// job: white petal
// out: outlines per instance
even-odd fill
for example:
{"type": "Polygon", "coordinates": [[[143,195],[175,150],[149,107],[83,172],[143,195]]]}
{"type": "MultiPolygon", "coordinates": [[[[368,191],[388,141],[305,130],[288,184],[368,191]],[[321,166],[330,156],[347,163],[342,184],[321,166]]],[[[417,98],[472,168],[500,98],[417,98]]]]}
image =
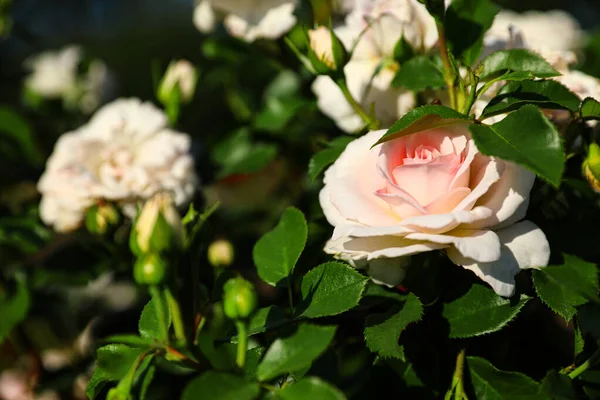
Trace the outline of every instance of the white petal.
{"type": "Polygon", "coordinates": [[[339,255],[344,254],[343,258],[359,260],[371,260],[379,258],[392,258],[406,256],[428,251],[446,248],[448,245],[436,243],[421,242],[414,240],[407,240],[400,237],[390,236],[383,236],[379,237],[356,238],[346,237],[328,241],[324,249],[326,253],[330,254],[339,255]]]}
{"type": "Polygon", "coordinates": [[[515,282],[514,277],[521,269],[540,268],[547,265],[550,255],[550,248],[544,233],[534,224],[528,220],[516,224],[500,230],[496,232],[502,244],[500,257],[497,261],[489,263],[477,263],[470,259],[464,257],[456,250],[452,248],[447,250],[448,255],[453,262],[472,271],[480,278],[486,282],[501,296],[509,297],[513,295],[515,290],[515,282]]]}
{"type": "Polygon", "coordinates": [[[367,274],[371,276],[372,280],[377,284],[384,285],[390,287],[394,287],[403,281],[406,275],[406,269],[410,263],[410,257],[386,258],[375,259],[368,262],[367,274]]]}
{"type": "Polygon", "coordinates": [[[441,244],[453,245],[455,250],[459,252],[464,257],[480,262],[491,262],[500,259],[501,247],[499,238],[493,231],[487,230],[456,229],[448,233],[442,235],[419,233],[412,233],[405,236],[406,239],[410,239],[424,241],[428,241],[441,244]]]}
{"type": "Polygon", "coordinates": [[[472,164],[471,179],[470,187],[473,188],[470,194],[465,197],[455,208],[454,211],[470,210],[477,203],[478,199],[485,195],[489,191],[491,186],[498,182],[505,170],[505,166],[504,162],[487,158],[483,156],[476,157],[472,164]],[[481,164],[478,170],[477,164],[481,164]]]}

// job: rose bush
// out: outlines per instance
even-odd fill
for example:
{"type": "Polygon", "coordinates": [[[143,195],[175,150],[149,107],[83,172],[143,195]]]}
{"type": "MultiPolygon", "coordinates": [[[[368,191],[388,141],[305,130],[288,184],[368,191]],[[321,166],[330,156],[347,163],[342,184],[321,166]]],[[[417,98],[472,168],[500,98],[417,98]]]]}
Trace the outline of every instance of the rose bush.
{"type": "Polygon", "coordinates": [[[325,185],[320,194],[320,202],[327,219],[335,228],[332,238],[325,247],[325,251],[360,267],[374,262],[375,267],[367,268],[375,279],[389,285],[400,284],[406,263],[397,258],[434,250],[444,250],[453,262],[472,271],[491,286],[499,295],[510,296],[514,293],[514,276],[522,269],[546,266],[550,255],[549,245],[542,231],[529,221],[523,221],[529,201],[529,194],[535,178],[531,172],[512,163],[485,156],[479,153],[465,126],[460,125],[416,133],[372,147],[386,131],[374,131],[350,143],[335,163],[326,171],[324,181],[325,185]]]}

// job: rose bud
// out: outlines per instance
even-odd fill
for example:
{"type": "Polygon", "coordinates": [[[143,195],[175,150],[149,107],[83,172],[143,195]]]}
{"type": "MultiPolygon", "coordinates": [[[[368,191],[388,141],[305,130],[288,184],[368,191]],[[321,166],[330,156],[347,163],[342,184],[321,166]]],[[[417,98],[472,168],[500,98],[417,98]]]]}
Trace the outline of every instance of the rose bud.
{"type": "Polygon", "coordinates": [[[134,278],[136,282],[141,285],[157,285],[163,282],[167,273],[168,267],[167,261],[157,253],[152,253],[141,256],[136,262],[134,266],[134,278]]]}
{"type": "Polygon", "coordinates": [[[308,57],[313,67],[318,74],[329,75],[337,71],[341,71],[349,59],[349,55],[346,50],[342,42],[338,39],[332,29],[322,26],[315,29],[308,30],[309,52],[308,57]]]}
{"type": "Polygon", "coordinates": [[[253,284],[241,277],[236,277],[227,281],[224,286],[223,303],[225,315],[229,318],[235,320],[248,318],[256,308],[257,304],[257,297],[253,284]]]}
{"type": "Polygon", "coordinates": [[[137,254],[152,252],[163,252],[181,247],[184,230],[181,218],[174,205],[172,197],[165,193],[159,193],[145,203],[133,228],[130,239],[130,246],[133,252],[137,254]]]}
{"type": "Polygon", "coordinates": [[[108,228],[117,225],[120,220],[120,215],[116,208],[111,204],[104,203],[106,204],[98,204],[93,206],[86,211],[85,222],[86,227],[90,233],[101,235],[107,232],[108,228]]]}
{"type": "Polygon", "coordinates": [[[229,241],[222,239],[215,241],[211,243],[208,249],[208,259],[211,265],[215,267],[227,267],[231,265],[234,259],[234,249],[232,245],[229,241]]]}
{"type": "Polygon", "coordinates": [[[193,64],[186,60],[180,60],[175,62],[171,62],[166,71],[159,85],[157,95],[158,99],[164,104],[171,103],[175,98],[181,103],[188,103],[193,99],[198,78],[198,74],[193,64]]]}
{"type": "Polygon", "coordinates": [[[590,185],[596,192],[600,192],[600,146],[595,143],[591,143],[588,150],[588,154],[582,166],[583,173],[590,185]]]}

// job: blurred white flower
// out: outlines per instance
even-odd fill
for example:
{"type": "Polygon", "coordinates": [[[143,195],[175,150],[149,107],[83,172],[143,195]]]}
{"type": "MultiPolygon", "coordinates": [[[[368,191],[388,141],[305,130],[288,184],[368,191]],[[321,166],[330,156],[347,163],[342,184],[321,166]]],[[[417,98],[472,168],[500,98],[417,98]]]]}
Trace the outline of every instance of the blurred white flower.
{"type": "Polygon", "coordinates": [[[297,0],[200,0],[196,7],[194,14],[194,22],[199,31],[206,32],[214,30],[218,15],[223,16],[223,23],[230,35],[251,42],[261,38],[268,39],[275,39],[280,37],[292,28],[296,23],[294,11],[297,0]]]}
{"type": "Polygon", "coordinates": [[[0,375],[0,399],[5,400],[59,400],[60,398],[55,391],[47,390],[40,393],[35,393],[29,382],[29,377],[25,372],[15,369],[6,369],[0,375]]]}
{"type": "Polygon", "coordinates": [[[66,133],[58,140],[53,153],[47,161],[46,170],[38,183],[38,189],[42,195],[40,214],[43,221],[61,232],[74,230],[80,226],[87,208],[102,201],[115,202],[128,217],[134,217],[138,203],[161,191],[170,191],[177,206],[183,205],[191,199],[198,181],[194,171],[194,161],[189,153],[191,142],[189,136],[168,128],[165,113],[149,103],[143,103],[138,99],[119,99],[101,108],[87,124],[72,132],[66,133]]]}

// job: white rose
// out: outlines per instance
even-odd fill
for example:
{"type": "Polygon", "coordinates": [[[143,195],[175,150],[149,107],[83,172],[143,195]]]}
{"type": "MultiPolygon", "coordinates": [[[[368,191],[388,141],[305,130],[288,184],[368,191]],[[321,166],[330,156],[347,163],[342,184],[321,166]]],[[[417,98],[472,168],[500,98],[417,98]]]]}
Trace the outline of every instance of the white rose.
{"type": "Polygon", "coordinates": [[[92,118],[89,123],[72,132],[64,134],[58,141],[52,154],[47,162],[46,169],[38,184],[38,189],[42,195],[40,210],[42,221],[60,231],[70,231],[80,226],[86,209],[101,200],[115,201],[127,216],[134,217],[137,203],[151,197],[157,192],[168,191],[172,193],[176,205],[181,206],[188,202],[193,195],[197,181],[192,157],[189,153],[191,142],[188,135],[168,129],[166,115],[150,103],[143,103],[137,99],[119,99],[101,108],[92,118]]]}
{"type": "Polygon", "coordinates": [[[297,20],[293,13],[297,0],[202,0],[195,9],[194,18],[195,25],[203,32],[211,32],[214,28],[217,15],[224,16],[223,22],[230,35],[250,42],[260,39],[275,39],[281,37],[295,25],[297,20]]]}
{"type": "Polygon", "coordinates": [[[25,84],[28,89],[42,97],[47,98],[56,99],[66,97],[72,94],[77,88],[77,68],[82,58],[82,53],[80,48],[76,46],[68,46],[61,50],[44,52],[29,58],[25,63],[32,71],[31,75],[25,80],[25,84]]]}
{"type": "Polygon", "coordinates": [[[529,221],[520,221],[525,215],[529,201],[529,194],[535,178],[532,173],[514,164],[485,156],[479,153],[464,124],[412,134],[371,148],[386,131],[374,131],[350,143],[335,163],[326,171],[324,181],[325,185],[320,194],[320,202],[327,220],[335,227],[333,236],[326,245],[325,251],[350,262],[358,268],[368,265],[369,271],[379,281],[394,286],[401,281],[406,260],[401,257],[434,250],[444,250],[454,263],[472,271],[502,296],[511,296],[514,292],[514,277],[520,269],[542,267],[547,264],[550,252],[548,243],[542,231],[529,221]]]}

